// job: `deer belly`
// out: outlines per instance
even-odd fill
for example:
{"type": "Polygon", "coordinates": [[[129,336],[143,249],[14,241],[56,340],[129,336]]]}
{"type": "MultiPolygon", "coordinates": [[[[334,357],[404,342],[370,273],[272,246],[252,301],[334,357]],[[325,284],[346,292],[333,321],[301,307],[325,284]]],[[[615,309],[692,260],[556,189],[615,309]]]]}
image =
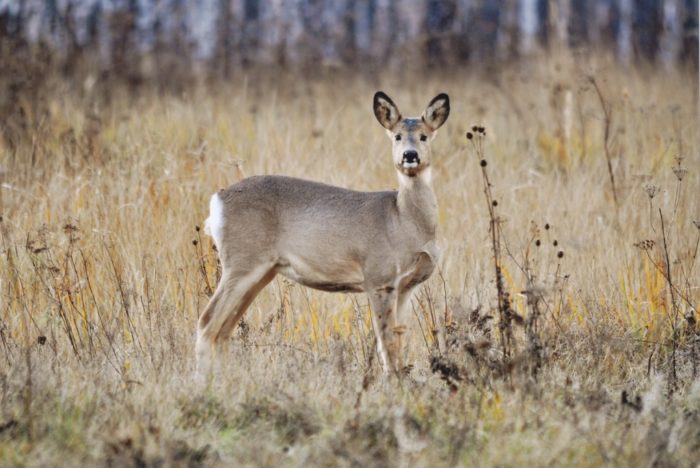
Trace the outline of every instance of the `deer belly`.
{"type": "Polygon", "coordinates": [[[279,260],[276,269],[278,273],[305,286],[328,292],[363,292],[363,275],[359,264],[351,259],[337,259],[321,258],[314,260],[292,255],[287,255],[279,260]]]}

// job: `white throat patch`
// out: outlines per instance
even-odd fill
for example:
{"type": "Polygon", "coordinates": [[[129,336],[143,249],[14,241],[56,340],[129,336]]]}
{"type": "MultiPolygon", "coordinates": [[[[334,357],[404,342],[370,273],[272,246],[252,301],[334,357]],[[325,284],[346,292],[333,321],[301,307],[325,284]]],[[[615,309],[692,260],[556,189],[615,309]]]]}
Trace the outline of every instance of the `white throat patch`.
{"type": "Polygon", "coordinates": [[[429,167],[421,171],[416,177],[411,177],[407,175],[402,173],[401,171],[397,171],[398,176],[400,185],[409,187],[413,185],[418,178],[422,183],[431,184],[431,168],[429,167]]]}

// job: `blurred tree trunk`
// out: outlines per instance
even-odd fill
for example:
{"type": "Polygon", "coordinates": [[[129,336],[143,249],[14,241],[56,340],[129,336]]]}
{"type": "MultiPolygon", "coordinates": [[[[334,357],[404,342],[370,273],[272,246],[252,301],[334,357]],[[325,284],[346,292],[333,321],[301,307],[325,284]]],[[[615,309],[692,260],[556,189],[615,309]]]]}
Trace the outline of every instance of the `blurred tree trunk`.
{"type": "Polygon", "coordinates": [[[619,0],[619,11],[618,42],[618,58],[625,64],[630,64],[632,57],[632,0],[619,0]]]}
{"type": "Polygon", "coordinates": [[[340,60],[345,63],[353,63],[356,59],[357,50],[355,38],[356,36],[357,20],[356,16],[357,4],[357,0],[346,0],[343,10],[342,17],[342,38],[340,39],[339,52],[340,60]]]}
{"type": "Polygon", "coordinates": [[[498,27],[497,52],[497,59],[504,61],[510,60],[517,56],[517,52],[519,39],[518,18],[518,0],[503,0],[502,7],[498,27]]]}
{"type": "Polygon", "coordinates": [[[426,17],[425,21],[426,25],[427,39],[426,47],[427,59],[427,63],[432,64],[444,64],[447,60],[448,56],[453,50],[452,44],[454,25],[457,8],[457,4],[455,0],[429,0],[425,13],[426,17]]]}
{"type": "Polygon", "coordinates": [[[394,3],[390,0],[376,0],[375,18],[372,39],[372,55],[375,61],[382,62],[388,58],[393,46],[393,42],[395,35],[395,15],[393,11],[394,3]]]}
{"type": "Polygon", "coordinates": [[[242,58],[242,65],[248,66],[254,63],[256,54],[260,44],[261,27],[260,20],[260,14],[261,6],[259,0],[243,0],[243,16],[244,20],[242,26],[242,34],[240,54],[242,58]]]}
{"type": "Polygon", "coordinates": [[[681,16],[682,2],[679,0],[663,0],[662,5],[662,30],[659,45],[659,54],[662,64],[667,68],[671,68],[676,62],[682,43],[682,31],[681,16]]]}
{"type": "Polygon", "coordinates": [[[375,12],[375,0],[359,0],[356,2],[355,17],[355,42],[358,53],[358,59],[362,60],[370,56],[370,50],[372,46],[372,34],[375,12]]]}
{"type": "Polygon", "coordinates": [[[548,9],[548,27],[550,31],[548,35],[550,39],[550,47],[556,52],[567,50],[569,45],[569,28],[571,13],[571,9],[570,0],[549,0],[548,9]]]}
{"type": "Polygon", "coordinates": [[[571,0],[570,7],[570,16],[568,24],[569,46],[576,47],[583,46],[589,42],[591,17],[594,10],[593,6],[596,0],[589,1],[581,0],[571,0]],[[570,18],[574,18],[573,22],[570,18]]]}
{"type": "Polygon", "coordinates": [[[214,68],[226,79],[230,78],[232,67],[232,50],[233,41],[232,32],[233,14],[232,10],[233,6],[231,0],[219,0],[219,12],[217,22],[217,36],[214,68]]]}
{"type": "Polygon", "coordinates": [[[684,0],[684,17],[683,24],[682,47],[681,58],[686,62],[690,62],[696,71],[700,60],[699,51],[698,17],[699,3],[697,0],[684,0]]]}
{"type": "Polygon", "coordinates": [[[636,56],[651,61],[657,57],[659,49],[659,39],[662,29],[660,0],[637,0],[636,9],[634,9],[633,42],[636,56]]]}
{"type": "Polygon", "coordinates": [[[473,20],[470,23],[471,34],[470,35],[470,49],[472,53],[472,59],[481,62],[494,62],[496,58],[496,51],[501,12],[504,0],[494,0],[488,1],[475,2],[474,12],[472,16],[473,20]]]}
{"type": "Polygon", "coordinates": [[[534,51],[536,47],[537,34],[539,27],[538,7],[537,0],[521,0],[518,23],[519,27],[521,40],[519,42],[519,53],[523,55],[528,55],[534,51]]]}
{"type": "Polygon", "coordinates": [[[617,16],[617,11],[611,2],[602,0],[597,0],[594,4],[592,9],[589,13],[592,17],[589,22],[589,33],[588,40],[594,49],[602,49],[606,47],[615,47],[615,26],[614,22],[617,16]]]}

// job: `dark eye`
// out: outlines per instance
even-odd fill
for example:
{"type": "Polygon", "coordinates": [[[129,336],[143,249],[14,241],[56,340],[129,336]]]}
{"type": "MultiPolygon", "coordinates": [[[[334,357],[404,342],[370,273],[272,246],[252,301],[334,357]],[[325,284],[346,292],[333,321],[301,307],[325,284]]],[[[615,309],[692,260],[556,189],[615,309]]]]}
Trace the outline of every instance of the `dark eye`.
{"type": "Polygon", "coordinates": [[[420,134],[420,141],[425,141],[427,140],[427,136],[422,134],[421,136],[420,134]]]}
{"type": "Polygon", "coordinates": [[[396,134],[398,135],[395,135],[395,140],[397,141],[401,141],[402,138],[400,134],[396,134]]]}

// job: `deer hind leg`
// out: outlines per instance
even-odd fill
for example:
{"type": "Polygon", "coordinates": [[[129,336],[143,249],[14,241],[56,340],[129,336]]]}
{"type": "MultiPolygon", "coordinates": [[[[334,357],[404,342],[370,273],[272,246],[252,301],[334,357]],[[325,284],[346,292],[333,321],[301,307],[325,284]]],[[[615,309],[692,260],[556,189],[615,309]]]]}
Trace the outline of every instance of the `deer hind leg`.
{"type": "Polygon", "coordinates": [[[377,343],[377,351],[385,373],[398,370],[400,350],[398,341],[394,333],[394,329],[396,325],[397,293],[396,289],[392,287],[380,287],[382,288],[368,289],[368,294],[372,311],[372,317],[377,343]]]}
{"type": "Polygon", "coordinates": [[[231,333],[261,289],[269,283],[275,276],[275,262],[267,262],[250,268],[235,267],[231,270],[224,269],[222,277],[216,290],[200,317],[198,321],[196,351],[198,375],[204,376],[210,373],[218,350],[225,348],[225,344],[231,333]]]}

